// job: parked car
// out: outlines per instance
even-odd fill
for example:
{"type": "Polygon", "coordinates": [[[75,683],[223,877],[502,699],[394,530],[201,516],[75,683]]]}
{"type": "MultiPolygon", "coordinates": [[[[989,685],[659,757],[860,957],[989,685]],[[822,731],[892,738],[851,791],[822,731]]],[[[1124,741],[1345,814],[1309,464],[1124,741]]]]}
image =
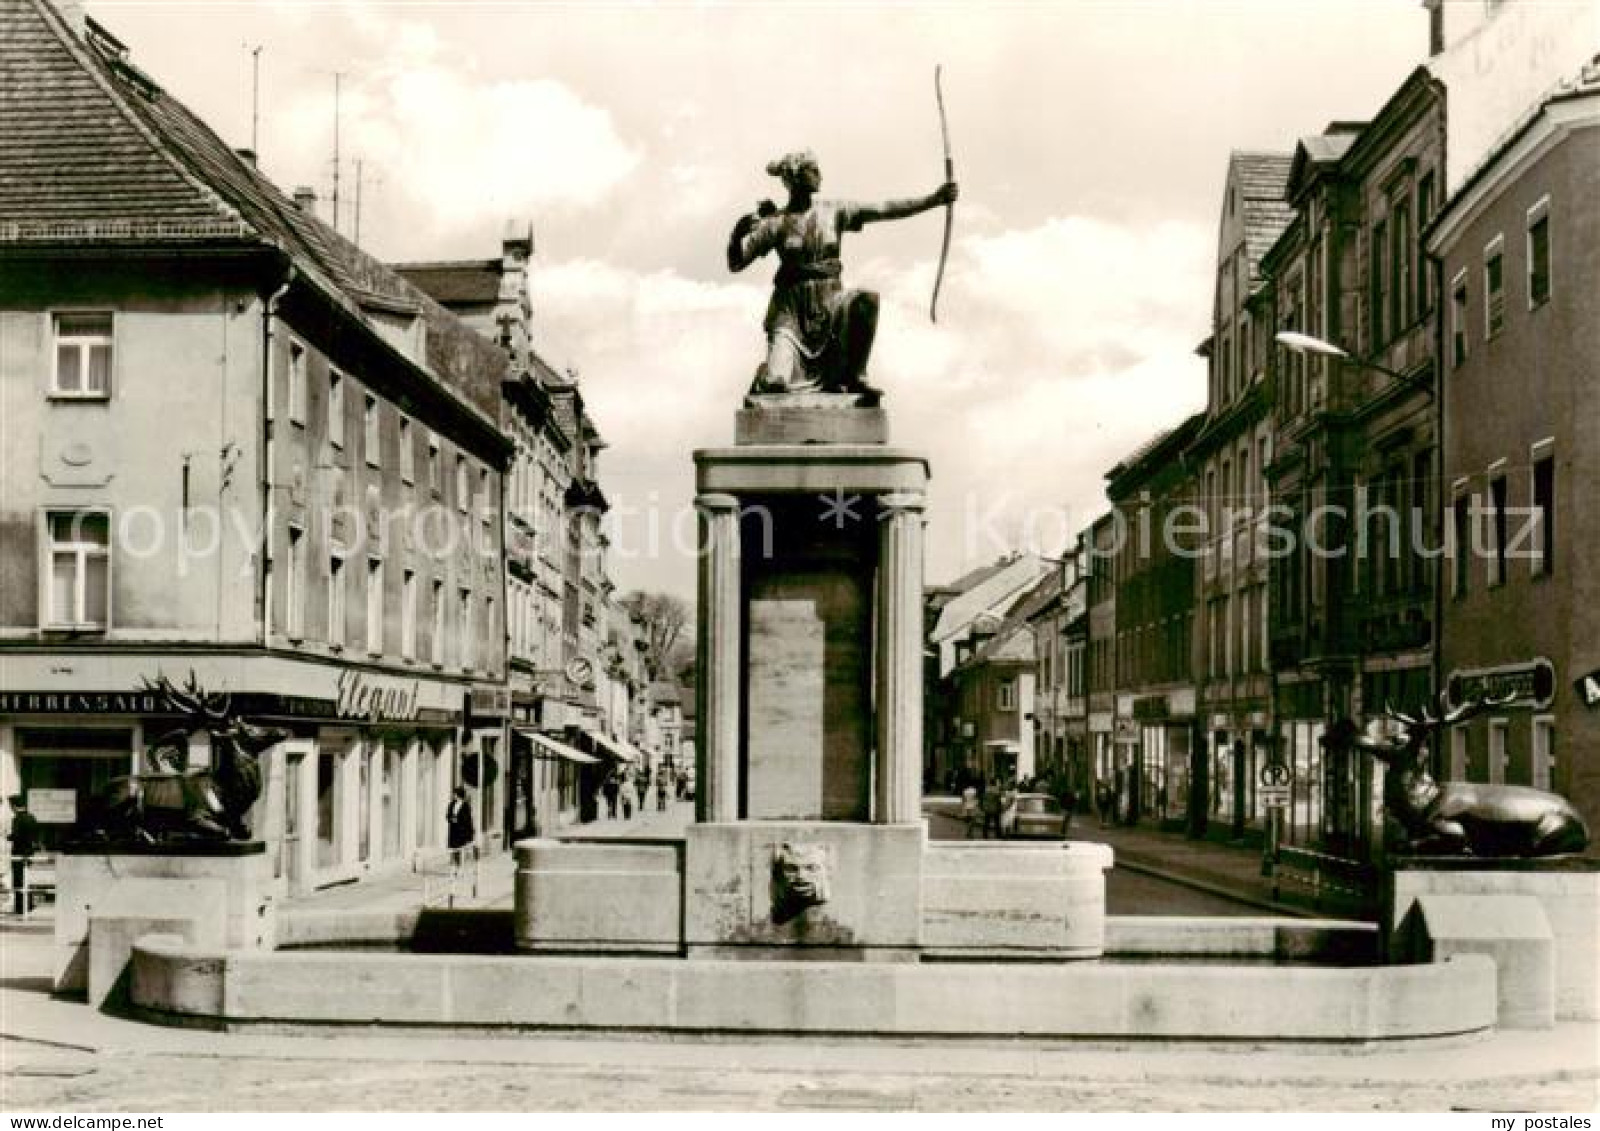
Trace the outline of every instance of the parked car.
{"type": "Polygon", "coordinates": [[[1007,835],[1018,839],[1042,839],[1061,840],[1066,838],[1070,818],[1057,798],[1041,793],[1020,793],[1015,797],[1007,835]]]}

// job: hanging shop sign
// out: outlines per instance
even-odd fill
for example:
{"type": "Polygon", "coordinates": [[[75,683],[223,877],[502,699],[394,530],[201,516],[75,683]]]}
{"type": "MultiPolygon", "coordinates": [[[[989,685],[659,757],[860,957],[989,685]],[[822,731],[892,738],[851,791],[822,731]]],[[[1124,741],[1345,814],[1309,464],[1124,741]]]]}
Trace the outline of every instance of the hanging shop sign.
{"type": "Polygon", "coordinates": [[[1503,701],[1502,706],[1544,708],[1553,701],[1556,685],[1555,668],[1549,660],[1541,657],[1526,663],[1479,669],[1465,669],[1452,672],[1446,684],[1449,701],[1453,708],[1474,700],[1503,701]]]}

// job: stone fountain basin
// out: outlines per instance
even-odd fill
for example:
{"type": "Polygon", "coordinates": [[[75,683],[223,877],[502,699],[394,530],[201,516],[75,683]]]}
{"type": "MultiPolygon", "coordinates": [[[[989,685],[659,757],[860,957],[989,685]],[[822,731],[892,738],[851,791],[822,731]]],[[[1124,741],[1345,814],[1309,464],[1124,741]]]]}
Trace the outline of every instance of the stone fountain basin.
{"type": "MultiPolygon", "coordinates": [[[[1492,1029],[1496,1016],[1496,966],[1487,955],[1459,955],[1442,962],[1387,966],[1370,964],[1376,941],[1372,925],[1329,921],[1264,919],[1110,918],[1105,961],[868,962],[698,959],[644,955],[579,956],[484,953],[379,953],[373,947],[411,948],[425,932],[438,944],[439,926],[422,916],[300,912],[280,915],[278,950],[253,950],[198,946],[169,935],[144,935],[133,944],[129,1003],[148,1020],[225,1029],[374,1025],[434,1029],[639,1031],[762,1034],[1365,1042],[1459,1035],[1492,1029]]],[[[457,931],[462,937],[509,938],[511,926],[483,917],[457,931]]]]}

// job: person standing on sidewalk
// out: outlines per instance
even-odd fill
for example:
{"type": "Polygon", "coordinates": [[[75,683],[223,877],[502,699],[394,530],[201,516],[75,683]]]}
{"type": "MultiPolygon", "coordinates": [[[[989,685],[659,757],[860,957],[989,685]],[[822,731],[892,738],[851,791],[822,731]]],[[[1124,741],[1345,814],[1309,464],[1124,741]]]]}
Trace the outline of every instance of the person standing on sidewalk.
{"type": "Polygon", "coordinates": [[[663,770],[658,770],[655,782],[655,789],[657,801],[657,811],[663,811],[667,810],[668,790],[668,774],[663,770]]]}
{"type": "Polygon", "coordinates": [[[28,912],[27,871],[30,858],[39,850],[39,822],[27,809],[24,795],[18,794],[10,797],[9,802],[13,811],[9,839],[11,866],[11,884],[15,912],[20,915],[28,912]]]}
{"type": "Polygon", "coordinates": [[[475,841],[475,827],[471,807],[465,786],[456,786],[446,812],[447,838],[452,868],[459,868],[467,850],[475,841]]]}

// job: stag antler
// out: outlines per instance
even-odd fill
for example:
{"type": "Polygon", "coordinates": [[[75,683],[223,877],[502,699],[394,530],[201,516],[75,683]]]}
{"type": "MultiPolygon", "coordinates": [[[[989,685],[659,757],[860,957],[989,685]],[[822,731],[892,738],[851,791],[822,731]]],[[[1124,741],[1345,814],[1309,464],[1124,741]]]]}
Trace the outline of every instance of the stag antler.
{"type": "Polygon", "coordinates": [[[162,695],[173,708],[180,713],[199,718],[212,725],[222,725],[228,721],[231,704],[231,692],[207,693],[200,684],[196,673],[191,669],[182,688],[174,685],[164,673],[158,673],[156,679],[143,678],[140,685],[143,690],[162,695]]]}
{"type": "Polygon", "coordinates": [[[1517,697],[1513,690],[1492,699],[1481,696],[1468,699],[1452,709],[1449,705],[1448,689],[1439,692],[1439,701],[1442,717],[1439,721],[1441,726],[1451,726],[1479,713],[1512,703],[1517,697]]]}

